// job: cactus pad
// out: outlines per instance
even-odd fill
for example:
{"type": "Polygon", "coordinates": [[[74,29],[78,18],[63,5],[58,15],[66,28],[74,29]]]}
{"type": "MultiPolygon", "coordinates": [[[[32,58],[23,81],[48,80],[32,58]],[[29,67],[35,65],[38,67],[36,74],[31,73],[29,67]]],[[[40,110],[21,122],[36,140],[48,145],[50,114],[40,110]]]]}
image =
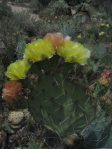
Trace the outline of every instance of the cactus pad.
{"type": "Polygon", "coordinates": [[[38,75],[38,80],[34,83],[30,83],[29,85],[32,93],[31,98],[29,101],[29,107],[34,117],[37,121],[37,122],[41,122],[44,126],[50,129],[55,132],[60,136],[65,136],[75,132],[79,132],[87,125],[88,125],[95,116],[95,107],[94,107],[92,99],[89,98],[86,94],[86,88],[81,85],[77,80],[73,81],[73,79],[71,82],[70,76],[71,72],[74,73],[75,65],[77,64],[71,64],[63,62],[62,58],[57,57],[53,57],[55,58],[41,62],[37,64],[34,64],[31,70],[31,74],[33,73],[38,75]]]}

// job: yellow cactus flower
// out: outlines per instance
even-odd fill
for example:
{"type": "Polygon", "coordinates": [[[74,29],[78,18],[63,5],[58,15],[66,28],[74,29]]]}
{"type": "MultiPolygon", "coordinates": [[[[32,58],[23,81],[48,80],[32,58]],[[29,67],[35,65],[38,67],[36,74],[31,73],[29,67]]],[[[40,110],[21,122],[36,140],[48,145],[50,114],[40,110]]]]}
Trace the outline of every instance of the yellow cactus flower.
{"type": "Polygon", "coordinates": [[[99,33],[99,36],[104,36],[105,35],[105,31],[104,33],[103,31],[99,33]]]}
{"type": "Polygon", "coordinates": [[[83,65],[87,63],[87,60],[90,56],[90,51],[87,49],[81,44],[77,42],[67,41],[66,41],[64,45],[63,45],[57,50],[57,54],[60,56],[62,56],[65,60],[67,62],[71,62],[69,63],[76,62],[80,64],[83,65]]]}
{"type": "Polygon", "coordinates": [[[33,62],[36,62],[41,61],[47,58],[48,59],[52,57],[55,53],[55,51],[52,44],[49,40],[45,39],[39,39],[35,41],[34,41],[26,46],[24,57],[24,58],[29,60],[33,62]]]}
{"type": "Polygon", "coordinates": [[[11,64],[7,67],[7,70],[5,74],[10,80],[17,80],[26,78],[26,75],[31,66],[26,60],[17,60],[17,61],[11,64]]]}
{"type": "Polygon", "coordinates": [[[105,27],[109,28],[109,24],[105,24],[104,23],[100,24],[101,27],[105,27]]]}

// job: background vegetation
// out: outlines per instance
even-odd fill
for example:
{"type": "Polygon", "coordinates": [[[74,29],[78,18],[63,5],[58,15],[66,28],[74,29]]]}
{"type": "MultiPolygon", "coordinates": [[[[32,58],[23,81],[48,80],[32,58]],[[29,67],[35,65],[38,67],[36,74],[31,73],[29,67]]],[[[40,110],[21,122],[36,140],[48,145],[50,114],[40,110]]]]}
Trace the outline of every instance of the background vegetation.
{"type": "Polygon", "coordinates": [[[111,142],[112,136],[112,108],[112,82],[112,38],[112,4],[111,0],[65,0],[10,0],[12,1],[4,0],[0,2],[0,94],[1,92],[0,101],[0,148],[7,149],[14,149],[18,147],[22,148],[37,149],[45,148],[48,149],[64,149],[68,148],[85,149],[100,148],[104,147],[111,148],[112,146],[111,142]],[[50,32],[60,32],[71,37],[73,41],[77,41],[85,45],[89,49],[91,50],[91,57],[87,64],[83,67],[76,64],[68,65],[70,64],[64,64],[62,60],[58,61],[57,57],[49,62],[44,62],[34,65],[26,80],[23,81],[24,86],[22,98],[12,105],[7,104],[2,98],[2,90],[4,82],[7,80],[4,74],[8,65],[23,56],[24,48],[26,44],[36,39],[41,37],[50,32]],[[17,112],[23,112],[24,118],[16,125],[9,121],[9,116],[12,111],[14,111],[17,118],[17,112]],[[63,89],[68,88],[67,93],[57,99],[57,103],[52,102],[56,95],[60,95],[63,89]],[[53,81],[54,77],[58,84],[59,83],[65,81],[65,86],[60,86],[60,90],[59,92],[55,81],[53,81]],[[66,106],[70,104],[70,99],[73,99],[74,105],[66,106]],[[53,111],[60,107],[63,108],[58,110],[57,114],[53,111]],[[47,104],[43,101],[44,97],[48,101],[47,104]],[[66,117],[71,117],[65,124],[66,117]],[[59,124],[60,118],[63,122],[60,126],[59,124]],[[58,70],[53,71],[56,65],[58,70]],[[52,98],[50,101],[49,99],[51,95],[50,90],[52,94],[52,98]],[[40,77],[39,83],[38,81],[38,77],[40,77]],[[24,110],[27,110],[26,114],[24,110]]]}

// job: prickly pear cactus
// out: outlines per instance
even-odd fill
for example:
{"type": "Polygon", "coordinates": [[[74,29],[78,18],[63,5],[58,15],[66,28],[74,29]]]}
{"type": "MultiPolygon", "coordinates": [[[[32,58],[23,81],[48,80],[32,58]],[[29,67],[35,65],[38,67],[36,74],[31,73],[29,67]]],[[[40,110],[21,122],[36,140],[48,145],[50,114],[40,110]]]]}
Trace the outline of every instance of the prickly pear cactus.
{"type": "MultiPolygon", "coordinates": [[[[86,88],[79,84],[79,81],[71,81],[70,78],[70,74],[74,72],[75,74],[75,64],[70,64],[63,62],[59,57],[55,57],[50,60],[48,60],[41,62],[37,64],[34,64],[30,72],[32,74],[30,75],[37,74],[38,78],[35,82],[28,85],[31,90],[31,94],[32,94],[31,98],[29,101],[29,108],[37,122],[40,122],[46,127],[57,133],[60,136],[64,136],[75,132],[79,132],[94,119],[95,115],[95,107],[94,107],[92,99],[89,98],[86,94],[86,88]]],[[[31,81],[25,81],[28,82],[33,82],[31,81]]]]}

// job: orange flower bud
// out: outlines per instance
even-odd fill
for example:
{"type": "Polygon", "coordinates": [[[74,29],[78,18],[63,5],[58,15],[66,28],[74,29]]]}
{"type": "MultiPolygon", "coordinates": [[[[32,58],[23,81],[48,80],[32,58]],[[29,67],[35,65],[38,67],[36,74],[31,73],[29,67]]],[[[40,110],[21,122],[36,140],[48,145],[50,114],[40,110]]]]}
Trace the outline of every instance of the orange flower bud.
{"type": "Polygon", "coordinates": [[[2,97],[6,102],[11,102],[16,101],[17,97],[21,92],[22,90],[22,86],[21,82],[17,81],[9,81],[5,83],[4,86],[3,90],[2,97]]]}
{"type": "Polygon", "coordinates": [[[55,49],[60,48],[58,47],[64,43],[64,38],[62,34],[60,33],[48,33],[45,37],[47,40],[48,38],[49,42],[50,40],[53,45],[55,49]]]}
{"type": "Polygon", "coordinates": [[[101,75],[102,76],[104,76],[106,78],[112,78],[112,70],[109,70],[105,69],[101,75]]]}
{"type": "Polygon", "coordinates": [[[101,85],[105,86],[109,86],[110,83],[112,79],[112,70],[104,70],[101,75],[101,76],[98,81],[101,85]]]}

